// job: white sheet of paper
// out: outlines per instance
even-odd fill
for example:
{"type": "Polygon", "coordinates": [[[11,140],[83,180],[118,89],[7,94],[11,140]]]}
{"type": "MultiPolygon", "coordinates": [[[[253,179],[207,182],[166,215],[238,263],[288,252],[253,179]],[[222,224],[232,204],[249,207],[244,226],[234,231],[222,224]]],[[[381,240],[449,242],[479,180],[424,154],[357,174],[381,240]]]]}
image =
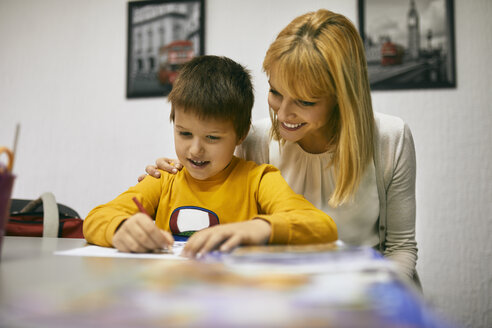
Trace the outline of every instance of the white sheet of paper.
{"type": "Polygon", "coordinates": [[[97,257],[107,257],[130,258],[139,258],[162,259],[173,259],[186,260],[186,258],[180,256],[182,250],[185,244],[185,242],[176,241],[172,248],[172,253],[132,253],[120,252],[115,248],[104,247],[92,245],[87,246],[68,250],[54,252],[55,255],[80,256],[97,257]]]}

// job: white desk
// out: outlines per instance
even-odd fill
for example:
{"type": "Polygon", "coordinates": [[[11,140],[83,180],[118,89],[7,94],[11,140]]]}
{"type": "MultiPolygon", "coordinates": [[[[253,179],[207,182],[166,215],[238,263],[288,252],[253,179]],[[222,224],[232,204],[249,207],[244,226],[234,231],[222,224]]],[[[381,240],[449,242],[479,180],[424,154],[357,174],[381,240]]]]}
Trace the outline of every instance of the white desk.
{"type": "Polygon", "coordinates": [[[63,250],[85,246],[85,240],[23,237],[5,237],[0,265],[0,327],[247,327],[398,327],[449,327],[433,315],[414,294],[397,282],[387,280],[383,272],[379,278],[371,274],[362,280],[349,272],[343,275],[297,274],[273,271],[259,275],[245,274],[247,266],[236,268],[225,267],[222,262],[206,263],[188,260],[182,261],[144,259],[61,256],[52,254],[56,250],[63,250]],[[363,282],[367,278],[373,283],[371,289],[361,290],[370,283],[363,282]]]}

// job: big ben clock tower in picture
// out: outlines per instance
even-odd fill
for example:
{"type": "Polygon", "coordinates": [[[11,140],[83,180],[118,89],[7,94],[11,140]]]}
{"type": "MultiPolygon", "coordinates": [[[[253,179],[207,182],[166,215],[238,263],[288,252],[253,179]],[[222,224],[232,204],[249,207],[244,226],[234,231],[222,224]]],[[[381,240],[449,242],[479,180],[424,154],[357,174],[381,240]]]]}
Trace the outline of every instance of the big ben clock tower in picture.
{"type": "Polygon", "coordinates": [[[408,31],[408,53],[410,58],[415,60],[419,57],[420,41],[419,23],[419,19],[414,0],[410,0],[410,9],[408,13],[407,19],[408,31]]]}

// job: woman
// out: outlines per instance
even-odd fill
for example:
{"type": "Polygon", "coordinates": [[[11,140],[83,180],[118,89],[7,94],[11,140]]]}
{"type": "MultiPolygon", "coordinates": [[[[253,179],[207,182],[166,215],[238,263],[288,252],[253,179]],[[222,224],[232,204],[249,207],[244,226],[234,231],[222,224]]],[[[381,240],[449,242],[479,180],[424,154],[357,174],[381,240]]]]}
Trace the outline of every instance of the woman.
{"type": "MultiPolygon", "coordinates": [[[[373,246],[396,263],[403,276],[418,283],[415,269],[417,254],[415,235],[415,174],[416,166],[414,145],[411,133],[407,125],[399,118],[373,113],[363,44],[357,31],[351,22],[343,16],[326,10],[319,10],[296,18],[283,29],[268,50],[262,67],[269,78],[270,87],[268,98],[271,120],[264,120],[254,124],[247,138],[236,152],[238,156],[261,163],[269,163],[278,167],[293,190],[303,195],[316,206],[331,216],[338,226],[339,239],[349,244],[373,246]]],[[[162,158],[156,161],[157,167],[169,172],[182,167],[168,159],[162,158]]],[[[146,170],[150,175],[159,176],[155,166],[148,166],[146,170]]]]}

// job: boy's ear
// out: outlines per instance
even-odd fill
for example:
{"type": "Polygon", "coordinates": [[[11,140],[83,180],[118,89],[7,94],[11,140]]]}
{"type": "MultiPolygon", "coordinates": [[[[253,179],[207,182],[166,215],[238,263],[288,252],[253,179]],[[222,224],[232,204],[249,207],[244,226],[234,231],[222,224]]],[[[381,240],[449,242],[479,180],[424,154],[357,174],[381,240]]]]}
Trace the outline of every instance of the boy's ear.
{"type": "Polygon", "coordinates": [[[248,129],[242,138],[241,138],[237,141],[236,146],[238,146],[244,141],[247,136],[249,132],[250,127],[248,127],[248,129]]]}
{"type": "Polygon", "coordinates": [[[237,141],[236,146],[238,146],[245,140],[246,136],[247,135],[244,136],[240,139],[237,141]]]}

